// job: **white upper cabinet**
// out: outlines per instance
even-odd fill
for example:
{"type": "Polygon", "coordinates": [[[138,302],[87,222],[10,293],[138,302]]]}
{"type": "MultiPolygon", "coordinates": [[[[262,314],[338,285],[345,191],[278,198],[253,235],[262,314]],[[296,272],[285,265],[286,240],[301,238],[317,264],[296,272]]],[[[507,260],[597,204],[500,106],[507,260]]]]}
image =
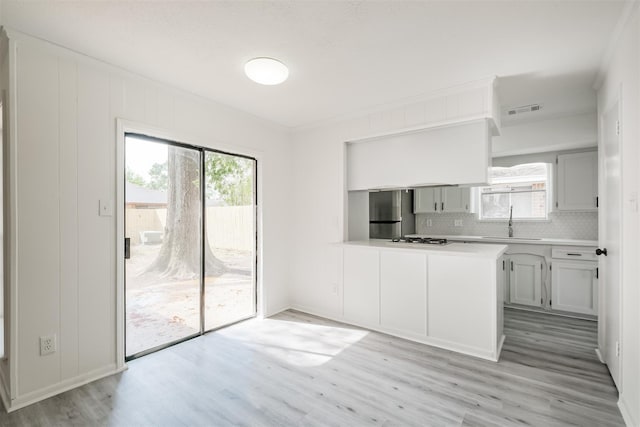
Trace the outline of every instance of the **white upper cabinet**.
{"type": "Polygon", "coordinates": [[[474,121],[400,134],[396,134],[347,144],[347,186],[349,191],[360,190],[392,188],[407,188],[443,184],[483,184],[488,182],[488,171],[491,164],[490,152],[491,134],[489,119],[479,119],[474,121]]]}
{"type": "Polygon", "coordinates": [[[467,187],[444,187],[441,189],[442,193],[442,201],[441,206],[443,212],[469,212],[470,200],[470,189],[467,187]]]}
{"type": "Polygon", "coordinates": [[[441,192],[439,187],[424,187],[422,188],[418,188],[414,190],[414,213],[434,213],[440,211],[441,201],[441,192]]]}
{"type": "Polygon", "coordinates": [[[414,213],[464,212],[469,212],[470,202],[470,189],[465,187],[423,187],[414,190],[414,213]]]}
{"type": "Polygon", "coordinates": [[[586,152],[570,154],[558,155],[557,162],[558,166],[557,183],[557,209],[561,211],[592,211],[597,210],[597,188],[598,184],[597,173],[597,151],[586,152]]]}

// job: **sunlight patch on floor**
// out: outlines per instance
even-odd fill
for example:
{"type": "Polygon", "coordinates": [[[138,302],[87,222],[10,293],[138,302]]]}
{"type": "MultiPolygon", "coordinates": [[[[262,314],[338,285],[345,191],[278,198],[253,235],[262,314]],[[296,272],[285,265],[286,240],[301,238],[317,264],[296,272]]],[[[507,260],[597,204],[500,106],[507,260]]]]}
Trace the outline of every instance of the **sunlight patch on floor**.
{"type": "Polygon", "coordinates": [[[312,366],[319,366],[329,361],[344,350],[364,338],[369,332],[365,330],[320,325],[309,323],[271,319],[256,319],[231,327],[216,332],[228,339],[241,342],[252,349],[263,353],[295,366],[307,367],[312,366]]]}

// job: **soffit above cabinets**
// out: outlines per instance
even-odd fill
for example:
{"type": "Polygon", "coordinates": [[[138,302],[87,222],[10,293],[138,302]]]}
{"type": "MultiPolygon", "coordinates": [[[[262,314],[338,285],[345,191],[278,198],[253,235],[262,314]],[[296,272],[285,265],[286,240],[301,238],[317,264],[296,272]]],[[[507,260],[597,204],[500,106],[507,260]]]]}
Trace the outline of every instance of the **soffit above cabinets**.
{"type": "Polygon", "coordinates": [[[395,129],[386,133],[367,135],[360,138],[351,138],[347,145],[347,190],[361,190],[416,187],[430,185],[469,184],[483,184],[488,182],[488,169],[491,165],[491,137],[500,133],[500,105],[496,92],[496,78],[494,77],[461,88],[445,91],[416,105],[423,108],[423,118],[420,127],[411,129],[395,129]]]}
{"type": "Polygon", "coordinates": [[[491,165],[490,150],[490,119],[484,118],[449,126],[433,128],[369,140],[364,142],[347,144],[347,187],[349,191],[374,189],[419,187],[436,183],[447,184],[482,184],[488,182],[488,169],[491,165]]]}
{"type": "Polygon", "coordinates": [[[453,125],[479,119],[488,119],[491,135],[496,136],[500,135],[501,123],[501,106],[497,92],[498,78],[492,75],[492,77],[449,88],[442,89],[407,105],[396,106],[390,110],[386,110],[368,115],[371,125],[370,134],[353,136],[348,139],[348,143],[359,143],[373,139],[394,136],[407,132],[421,131],[426,129],[453,125]],[[385,116],[393,116],[399,113],[404,115],[405,123],[411,122],[416,123],[414,127],[404,128],[399,127],[387,128],[383,126],[377,130],[372,126],[377,122],[383,125],[385,116]],[[375,116],[380,116],[379,120],[375,116]]]}

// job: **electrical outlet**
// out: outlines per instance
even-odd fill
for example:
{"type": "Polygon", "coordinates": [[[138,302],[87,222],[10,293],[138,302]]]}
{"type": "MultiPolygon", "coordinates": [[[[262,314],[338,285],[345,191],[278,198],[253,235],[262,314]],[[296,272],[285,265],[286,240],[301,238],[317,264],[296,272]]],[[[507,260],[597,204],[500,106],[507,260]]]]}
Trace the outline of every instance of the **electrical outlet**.
{"type": "Polygon", "coordinates": [[[454,226],[457,227],[462,227],[463,225],[463,220],[454,220],[454,226]]]}
{"type": "Polygon", "coordinates": [[[56,334],[46,336],[40,336],[40,355],[42,356],[54,353],[56,352],[56,334]]]}
{"type": "Polygon", "coordinates": [[[425,224],[429,227],[430,227],[434,224],[432,224],[432,219],[427,219],[427,224],[425,224]]]}
{"type": "Polygon", "coordinates": [[[332,291],[333,295],[338,295],[338,285],[336,284],[335,283],[332,287],[332,291]]]}

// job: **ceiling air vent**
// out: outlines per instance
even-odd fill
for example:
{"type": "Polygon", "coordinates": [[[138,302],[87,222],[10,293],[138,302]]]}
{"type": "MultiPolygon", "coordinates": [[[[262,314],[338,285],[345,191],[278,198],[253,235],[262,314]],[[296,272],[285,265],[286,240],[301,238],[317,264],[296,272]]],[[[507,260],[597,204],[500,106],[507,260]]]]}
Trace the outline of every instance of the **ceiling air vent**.
{"type": "Polygon", "coordinates": [[[531,104],[529,105],[528,105],[517,107],[510,109],[507,110],[507,114],[510,116],[536,111],[540,110],[543,107],[539,104],[531,104]]]}

